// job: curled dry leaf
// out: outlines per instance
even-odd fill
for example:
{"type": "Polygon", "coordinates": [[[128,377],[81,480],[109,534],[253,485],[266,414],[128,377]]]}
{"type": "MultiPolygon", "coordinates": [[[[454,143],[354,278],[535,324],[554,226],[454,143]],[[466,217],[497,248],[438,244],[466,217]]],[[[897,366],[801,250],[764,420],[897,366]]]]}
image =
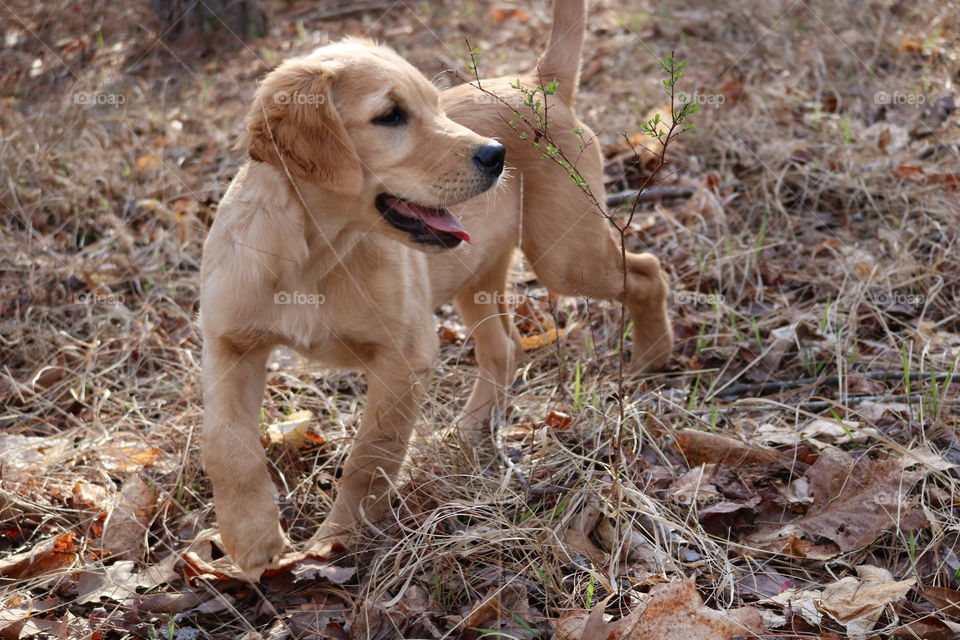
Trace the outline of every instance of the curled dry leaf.
{"type": "Polygon", "coordinates": [[[603,511],[595,504],[588,503],[583,508],[568,524],[560,537],[562,541],[569,551],[579,552],[597,567],[603,566],[606,560],[606,553],[596,546],[590,538],[590,534],[600,520],[603,511]]]}
{"type": "Polygon", "coordinates": [[[154,490],[138,475],[131,475],[124,483],[117,503],[113,508],[105,522],[101,542],[102,548],[105,554],[131,560],[140,560],[144,549],[145,534],[156,508],[157,496],[154,490]]]}
{"type": "Polygon", "coordinates": [[[271,444],[283,444],[295,448],[302,448],[312,441],[317,442],[317,436],[311,437],[311,433],[309,428],[315,417],[310,410],[303,410],[292,413],[285,421],[268,425],[266,432],[271,444]]]}
{"type": "Polygon", "coordinates": [[[644,638],[655,638],[659,640],[731,640],[735,637],[755,637],[765,630],[759,611],[753,607],[745,607],[723,611],[718,611],[705,606],[692,580],[686,580],[679,582],[656,585],[630,614],[616,621],[605,622],[601,619],[606,600],[598,604],[592,612],[566,614],[554,622],[557,640],[630,640],[644,638]]]}
{"type": "Polygon", "coordinates": [[[535,350],[551,344],[559,340],[579,328],[579,323],[574,322],[562,329],[550,328],[542,333],[520,337],[521,347],[524,352],[535,350]]]}
{"type": "Polygon", "coordinates": [[[702,503],[713,503],[721,500],[721,495],[713,483],[713,479],[717,469],[717,464],[702,464],[692,468],[677,480],[670,489],[669,495],[671,500],[679,504],[690,506],[702,503]]]}
{"type": "Polygon", "coordinates": [[[36,545],[30,550],[9,556],[0,560],[0,577],[19,579],[31,578],[71,568],[78,558],[73,532],[68,532],[47,540],[36,545]]]}
{"type": "Polygon", "coordinates": [[[932,471],[946,471],[956,466],[937,453],[932,450],[928,444],[922,444],[910,449],[906,451],[902,460],[903,467],[906,468],[919,464],[932,471]]]}
{"type": "Polygon", "coordinates": [[[529,628],[516,623],[517,618],[523,619],[531,616],[526,588],[519,584],[509,584],[502,587],[493,587],[485,598],[475,604],[462,623],[463,630],[459,636],[459,640],[477,640],[488,635],[482,629],[490,629],[499,634],[519,640],[533,637],[529,632],[529,628]]]}
{"type": "Polygon", "coordinates": [[[676,433],[675,446],[687,459],[691,465],[697,465],[705,463],[718,463],[733,466],[740,466],[748,464],[779,462],[779,453],[772,449],[747,444],[733,438],[691,429],[682,429],[676,433]]]}
{"type": "Polygon", "coordinates": [[[814,625],[821,624],[821,614],[826,614],[846,627],[849,636],[855,640],[866,638],[867,634],[874,629],[879,618],[886,607],[903,599],[916,582],[915,577],[897,582],[887,570],[869,565],[857,566],[858,577],[848,576],[821,589],[788,590],[767,601],[787,607],[814,625]]]}
{"type": "Polygon", "coordinates": [[[210,598],[209,593],[201,590],[187,590],[173,593],[163,592],[147,595],[138,600],[136,604],[138,610],[156,613],[179,613],[198,606],[210,598]]]}
{"type": "Polygon", "coordinates": [[[849,576],[824,588],[820,608],[838,622],[845,626],[850,637],[855,640],[866,637],[868,632],[872,631],[885,607],[903,599],[916,582],[915,578],[895,582],[887,571],[885,576],[873,575],[864,575],[861,571],[862,567],[858,567],[858,573],[862,573],[861,577],[868,578],[862,580],[849,576]]]}
{"type": "Polygon", "coordinates": [[[644,535],[632,528],[617,531],[614,525],[615,519],[604,517],[597,528],[597,532],[604,547],[612,553],[620,547],[620,557],[630,563],[638,563],[646,570],[653,572],[661,572],[669,568],[676,568],[673,560],[669,554],[657,547],[644,535]]]}
{"type": "Polygon", "coordinates": [[[544,425],[559,430],[567,429],[570,425],[572,420],[570,416],[562,411],[552,410],[548,415],[544,422],[544,425]]]}
{"type": "Polygon", "coordinates": [[[763,442],[771,444],[788,445],[797,445],[804,441],[821,451],[831,445],[836,445],[854,442],[866,442],[869,438],[878,436],[876,429],[861,426],[859,422],[851,421],[839,421],[823,419],[814,419],[799,427],[794,427],[790,425],[766,423],[757,428],[756,437],[763,442]]]}

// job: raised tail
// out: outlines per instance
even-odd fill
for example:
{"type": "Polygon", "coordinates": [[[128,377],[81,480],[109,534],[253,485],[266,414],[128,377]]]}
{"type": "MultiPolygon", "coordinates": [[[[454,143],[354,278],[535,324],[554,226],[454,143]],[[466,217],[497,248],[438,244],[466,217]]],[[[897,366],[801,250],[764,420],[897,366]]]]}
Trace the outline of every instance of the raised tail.
{"type": "Polygon", "coordinates": [[[583,42],[586,28],[587,0],[554,0],[552,22],[552,30],[546,50],[540,58],[532,75],[541,77],[544,85],[553,80],[558,82],[557,94],[563,102],[572,108],[575,102],[579,80],[583,42]]]}

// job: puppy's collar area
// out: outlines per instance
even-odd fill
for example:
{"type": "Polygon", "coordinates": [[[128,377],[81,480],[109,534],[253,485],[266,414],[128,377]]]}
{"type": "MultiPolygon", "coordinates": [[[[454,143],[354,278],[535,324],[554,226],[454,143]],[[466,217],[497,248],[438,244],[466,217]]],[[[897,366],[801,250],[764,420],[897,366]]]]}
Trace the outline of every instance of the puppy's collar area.
{"type": "Polygon", "coordinates": [[[386,221],[396,229],[410,234],[413,242],[445,248],[455,248],[462,241],[470,242],[470,236],[458,218],[446,209],[439,209],[423,206],[386,193],[380,193],[375,200],[375,206],[386,221]]]}

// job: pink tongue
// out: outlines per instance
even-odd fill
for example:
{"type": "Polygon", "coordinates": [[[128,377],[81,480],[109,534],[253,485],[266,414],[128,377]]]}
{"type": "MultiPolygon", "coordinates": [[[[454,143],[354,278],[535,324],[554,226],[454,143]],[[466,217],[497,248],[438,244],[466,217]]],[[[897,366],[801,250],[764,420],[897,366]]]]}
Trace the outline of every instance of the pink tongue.
{"type": "Polygon", "coordinates": [[[420,220],[429,227],[437,231],[449,233],[469,243],[470,237],[458,218],[446,210],[429,209],[403,200],[397,200],[391,205],[394,209],[402,213],[420,220]]]}

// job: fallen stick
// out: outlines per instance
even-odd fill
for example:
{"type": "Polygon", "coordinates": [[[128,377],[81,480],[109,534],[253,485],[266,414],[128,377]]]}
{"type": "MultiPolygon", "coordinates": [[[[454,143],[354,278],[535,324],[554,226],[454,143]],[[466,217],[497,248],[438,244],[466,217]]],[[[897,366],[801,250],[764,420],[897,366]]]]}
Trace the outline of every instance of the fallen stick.
{"type": "MultiPolygon", "coordinates": [[[[843,378],[859,377],[879,381],[901,379],[906,375],[903,371],[891,370],[847,374],[843,376],[839,375],[833,375],[825,377],[811,377],[780,381],[771,381],[760,383],[744,383],[730,386],[718,392],[715,396],[727,399],[731,397],[758,394],[763,395],[768,393],[788,390],[806,386],[838,385],[843,378]]],[[[933,379],[941,381],[950,377],[949,373],[916,372],[910,371],[906,373],[913,380],[928,380],[933,379]]]]}

